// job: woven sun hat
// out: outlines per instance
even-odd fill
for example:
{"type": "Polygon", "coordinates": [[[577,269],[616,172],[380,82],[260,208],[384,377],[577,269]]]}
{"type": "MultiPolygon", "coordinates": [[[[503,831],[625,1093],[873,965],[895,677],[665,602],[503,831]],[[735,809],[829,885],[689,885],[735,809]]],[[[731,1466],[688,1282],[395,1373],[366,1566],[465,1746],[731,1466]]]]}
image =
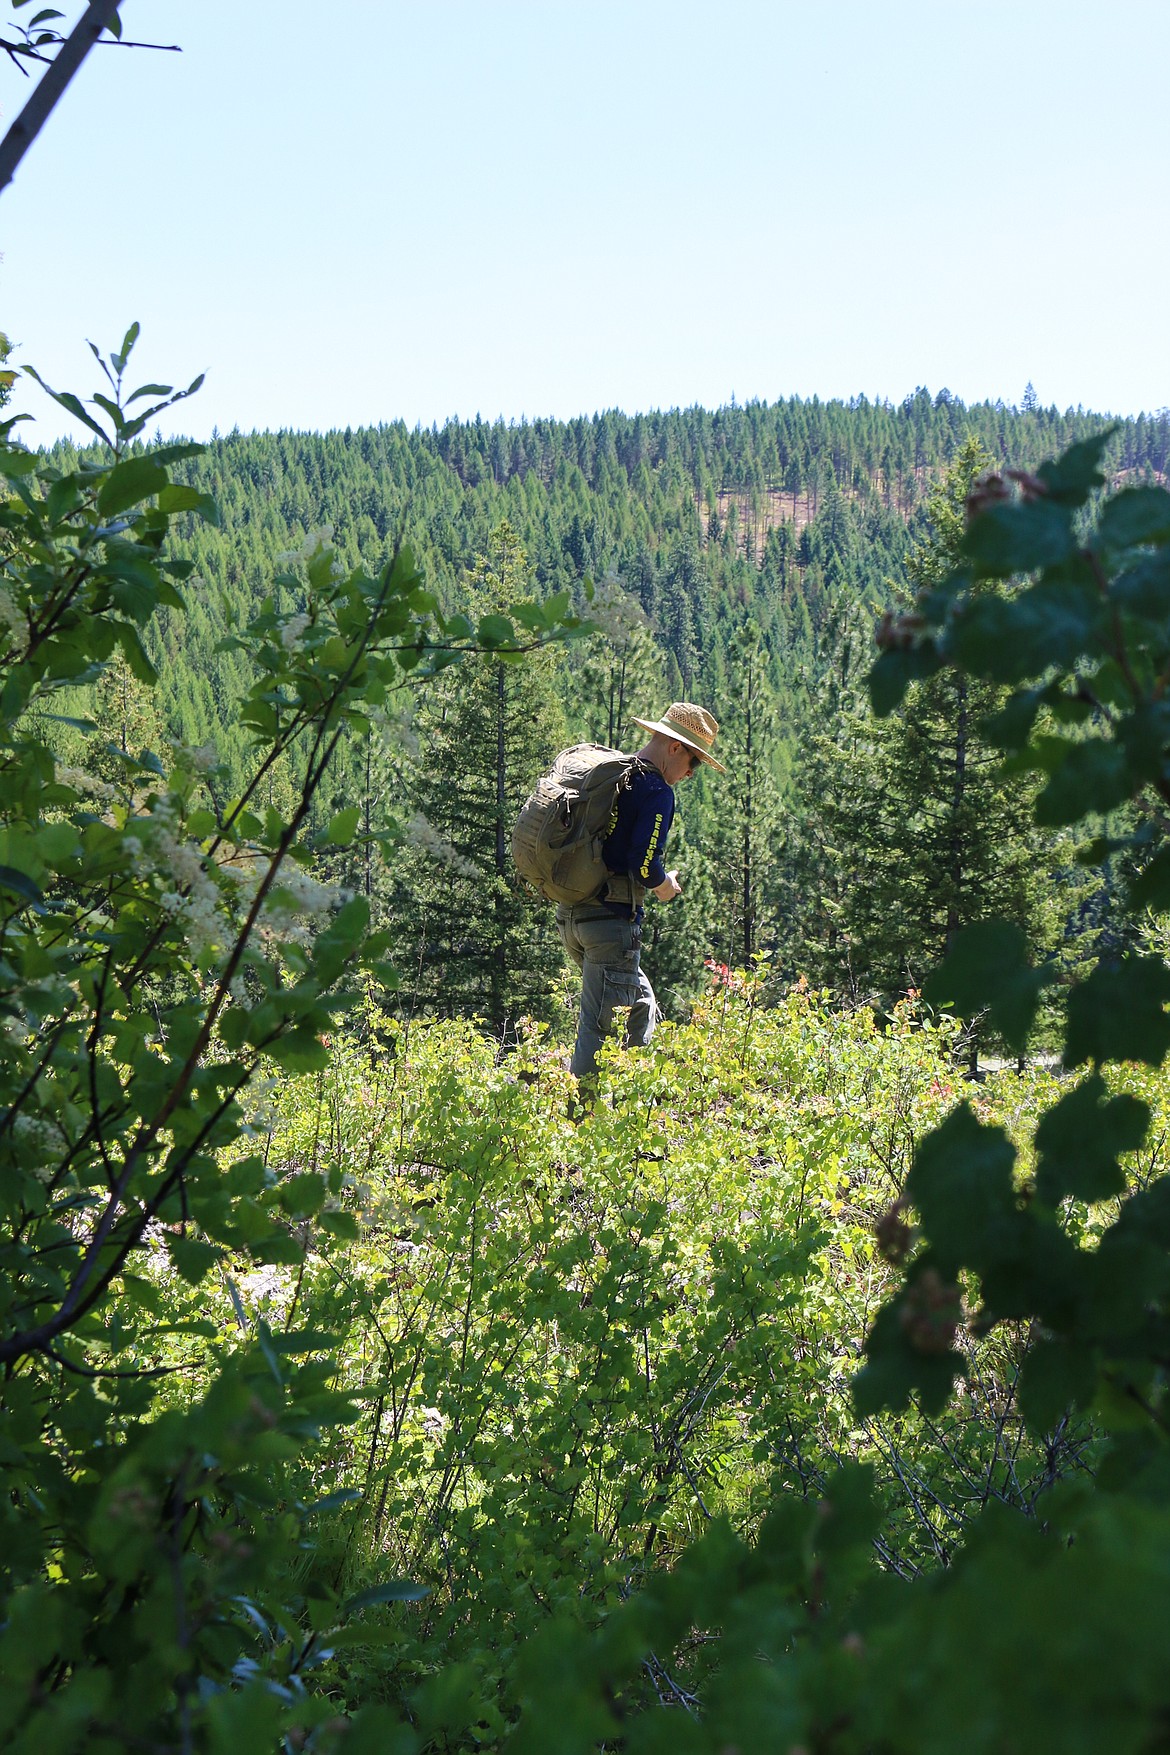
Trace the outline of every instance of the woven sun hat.
{"type": "Polygon", "coordinates": [[[717,721],[704,709],[692,703],[678,702],[672,703],[660,721],[649,721],[635,717],[633,723],[652,733],[659,733],[670,739],[676,739],[700,756],[702,760],[722,772],[728,771],[711,753],[718,727],[717,721]]]}

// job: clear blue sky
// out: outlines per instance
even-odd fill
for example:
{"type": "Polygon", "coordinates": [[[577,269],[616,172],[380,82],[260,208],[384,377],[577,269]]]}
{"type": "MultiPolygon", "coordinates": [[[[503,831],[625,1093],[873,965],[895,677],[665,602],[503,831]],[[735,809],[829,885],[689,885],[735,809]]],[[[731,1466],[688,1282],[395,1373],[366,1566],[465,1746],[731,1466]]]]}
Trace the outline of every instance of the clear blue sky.
{"type": "MultiPolygon", "coordinates": [[[[95,48],[0,203],[0,325],[52,383],[86,391],[95,380],[86,338],[112,348],[132,318],[142,322],[141,376],[180,382],[205,369],[205,390],[174,414],[177,430],[343,427],[392,419],[557,415],[785,397],[905,396],[918,385],[1017,403],[1031,379],[1042,402],[1127,413],[1170,405],[1170,226],[1167,211],[1170,0],[721,0],[350,0],[125,0],[126,35],[182,44],[182,55],[95,48]]],[[[5,126],[23,99],[24,81],[4,67],[0,80],[5,126]]],[[[42,438],[65,424],[30,386],[42,438]]],[[[71,23],[80,0],[57,0],[71,23]]]]}

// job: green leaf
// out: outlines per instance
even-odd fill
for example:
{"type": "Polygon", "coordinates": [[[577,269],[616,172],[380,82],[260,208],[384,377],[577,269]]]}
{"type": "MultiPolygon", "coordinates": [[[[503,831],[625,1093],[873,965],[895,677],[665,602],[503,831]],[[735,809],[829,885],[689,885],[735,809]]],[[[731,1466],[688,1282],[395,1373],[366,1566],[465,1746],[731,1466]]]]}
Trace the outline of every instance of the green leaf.
{"type": "Polygon", "coordinates": [[[44,900],[43,891],[25,873],[7,865],[0,865],[0,888],[39,909],[43,906],[44,900]]]}
{"type": "Polygon", "coordinates": [[[1170,493],[1157,486],[1141,486],[1122,491],[1109,500],[1103,510],[1098,525],[1100,541],[1111,549],[1118,550],[1144,544],[1164,543],[1170,541],[1170,493]]]}
{"type": "Polygon", "coordinates": [[[275,1231],[250,1243],[249,1252],[254,1260],[260,1263],[284,1265],[298,1265],[304,1257],[304,1248],[298,1239],[286,1231],[275,1231]]]}
{"type": "Polygon", "coordinates": [[[509,612],[513,619],[530,632],[536,632],[545,628],[546,618],[544,608],[529,601],[512,605],[509,612]]]}
{"type": "Polygon", "coordinates": [[[1040,465],[1037,475],[1047,488],[1049,498],[1072,508],[1082,505],[1087,501],[1093,489],[1104,484],[1105,478],[1099,468],[1100,461],[1111,438],[1116,431],[1116,426],[1111,426],[1102,432],[1071,446],[1059,459],[1046,461],[1040,465]]]}
{"type": "Polygon", "coordinates": [[[296,1074],[323,1070],[329,1065],[329,1051],[310,1027],[300,1026],[264,1046],[264,1052],[283,1069],[296,1074]]]}
{"type": "Polygon", "coordinates": [[[100,425],[86,410],[78,398],[70,392],[58,393],[48,386],[33,367],[26,365],[23,369],[26,374],[32,377],[51,398],[96,434],[103,443],[110,444],[110,437],[100,425]]]}
{"type": "Polygon", "coordinates": [[[298,1218],[308,1217],[318,1212],[328,1194],[325,1176],[314,1172],[301,1172],[279,1185],[278,1198],[282,1209],[291,1216],[298,1218]]]}
{"type": "Polygon", "coordinates": [[[1159,1067],[1170,1047],[1170,1018],[1165,1009],[1170,1000],[1170,971],[1158,957],[1127,957],[1117,968],[1100,964],[1070,993],[1064,1058],[1067,1065],[1076,1066],[1086,1062],[1139,1061],[1159,1067]]]}
{"type": "Polygon", "coordinates": [[[1090,1405],[1096,1390],[1098,1368],[1093,1349],[1060,1339],[1045,1338],[1035,1342],[1024,1358],[1020,1374],[1019,1395],[1021,1412],[1029,1428],[1039,1436],[1052,1432],[1070,1409],[1084,1409],[1090,1405]]]}
{"type": "Polygon", "coordinates": [[[815,1538],[818,1557],[831,1562],[846,1557],[860,1559],[866,1568],[870,1563],[873,1538],[878,1535],[882,1519],[882,1511],[876,1499],[874,1466],[868,1463],[851,1463],[839,1467],[827,1480],[818,1513],[815,1538]]]}
{"type": "Polygon", "coordinates": [[[318,1226],[330,1235],[344,1241],[357,1241],[361,1234],[361,1228],[356,1215],[350,1212],[341,1210],[322,1211],[318,1216],[318,1226]]]}
{"type": "Polygon", "coordinates": [[[343,1488],[333,1492],[305,1507],[302,1514],[306,1518],[332,1512],[346,1505],[362,1501],[362,1493],[354,1488],[343,1488]]]}
{"type": "Polygon", "coordinates": [[[210,1271],[217,1265],[223,1254],[222,1250],[202,1240],[171,1234],[167,1239],[167,1248],[176,1269],[183,1279],[194,1286],[198,1286],[210,1271]]]}
{"type": "MultiPolygon", "coordinates": [[[[133,321],[126,332],[119,352],[110,360],[119,376],[124,372],[131,353],[140,335],[140,325],[138,321],[133,321]]],[[[116,17],[110,27],[112,36],[120,36],[120,24],[116,17]]]]}
{"type": "Polygon", "coordinates": [[[953,1272],[963,1265],[980,1268],[995,1257],[1007,1239],[1017,1212],[1012,1172],[1017,1151],[1002,1128],[980,1122],[965,1101],[919,1143],[905,1192],[921,1216],[924,1232],[947,1269],[953,1272]]]}
{"type": "Polygon", "coordinates": [[[98,497],[98,509],[104,517],[111,518],[164,489],[168,483],[167,471],[148,455],[130,457],[117,465],[110,473],[98,497]]]}
{"type": "Polygon", "coordinates": [[[1110,597],[1128,613],[1161,623],[1170,615],[1170,546],[1142,558],[1111,582],[1110,597]]]}
{"type": "Polygon", "coordinates": [[[928,1003],[968,1019],[986,1011],[992,1028],[1002,1035],[1010,1051],[1022,1052],[1035,1016],[1041,993],[1049,978],[1044,971],[1031,968],[1027,940],[1018,925],[994,919],[967,927],[956,936],[950,953],[926,981],[923,992],[928,1003]]]}
{"type": "Polygon", "coordinates": [[[1043,826],[1061,826],[1074,823],[1093,812],[1105,814],[1128,799],[1132,790],[1130,767],[1124,747],[1117,741],[1097,738],[1075,743],[1050,740],[1048,749],[1060,753],[1059,765],[1054,765],[1050,778],[1036,800],[1034,811],[1036,822],[1043,826]]]}
{"type": "Polygon", "coordinates": [[[1124,1191],[1125,1177],[1118,1160],[1119,1154],[1139,1149],[1149,1125],[1150,1111],[1148,1104],[1126,1093],[1109,1099],[1103,1078],[1095,1071],[1045,1113],[1035,1131],[1035,1144],[1039,1160],[1036,1181],[1037,1196],[1053,1209],[1067,1196],[1091,1203],[1107,1199],[1124,1191]]]}
{"type": "Polygon", "coordinates": [[[937,1415],[944,1408],[952,1392],[956,1378],[964,1374],[966,1367],[962,1356],[950,1347],[940,1352],[925,1352],[910,1346],[903,1320],[904,1298],[884,1305],[875,1319],[865,1344],[865,1366],[852,1378],[851,1393],[857,1413],[864,1419],[885,1410],[896,1411],[906,1408],[917,1395],[926,1414],[937,1415]]]}
{"type": "Polygon", "coordinates": [[[394,1579],[361,1591],[347,1599],[343,1606],[343,1614],[348,1615],[366,1608],[390,1602],[405,1601],[409,1602],[422,1600],[430,1594],[429,1588],[404,1579],[394,1579]]]}
{"type": "Polygon", "coordinates": [[[942,661],[933,643],[927,641],[907,649],[884,651],[868,673],[867,682],[872,708],[877,717],[886,717],[900,705],[911,683],[933,675],[939,670],[942,661]]]}
{"type": "Polygon", "coordinates": [[[47,867],[54,870],[63,869],[79,857],[82,850],[80,836],[71,823],[57,822],[46,824],[38,829],[34,839],[37,853],[47,867]]]}
{"type": "Polygon", "coordinates": [[[332,818],[326,833],[326,839],[329,843],[337,845],[347,845],[352,841],[361,818],[361,809],[355,806],[341,810],[332,818]]]}
{"type": "Polygon", "coordinates": [[[1136,910],[1149,908],[1157,912],[1170,911],[1170,847],[1165,847],[1145,866],[1129,887],[1128,902],[1130,908],[1136,910]]]}
{"type": "Polygon", "coordinates": [[[125,1270],[122,1275],[122,1287],[129,1301],[142,1307],[153,1313],[157,1313],[162,1307],[162,1295],[158,1287],[140,1276],[125,1270]]]}
{"type": "Polygon", "coordinates": [[[40,716],[52,722],[63,724],[86,734],[91,734],[98,729],[96,722],[91,719],[53,713],[44,713],[40,716]]]}
{"type": "Polygon", "coordinates": [[[477,640],[480,645],[489,648],[504,644],[514,644],[516,639],[515,629],[511,621],[505,616],[496,613],[492,613],[482,617],[478,623],[477,640]]]}
{"type": "Polygon", "coordinates": [[[172,463],[203,454],[208,447],[204,444],[193,441],[182,441],[153,447],[150,453],[155,461],[168,466],[172,463]]]}
{"type": "Polygon", "coordinates": [[[157,683],[157,675],[134,626],[128,622],[118,621],[113,624],[117,640],[121,646],[128,665],[136,680],[151,686],[157,683]]]}
{"type": "Polygon", "coordinates": [[[33,473],[41,460],[35,453],[3,445],[0,449],[0,475],[11,478],[33,473]]]}
{"type": "Polygon", "coordinates": [[[253,1680],[244,1687],[210,1694],[205,1708],[208,1755],[242,1755],[243,1751],[256,1751],[276,1748],[282,1740],[280,1733],[288,1710],[280,1696],[270,1691],[267,1682],[253,1680]]]}
{"type": "Polygon", "coordinates": [[[324,986],[329,986],[340,976],[349,962],[360,950],[369,922],[369,904],[364,896],[354,897],[339,910],[325,930],[319,933],[313,947],[313,961],[318,977],[324,986]]]}
{"type": "Polygon", "coordinates": [[[341,1342],[336,1334],[320,1330],[302,1330],[289,1333],[269,1334],[269,1343],[276,1352],[284,1356],[304,1356],[310,1354],[330,1354],[336,1352],[341,1342]]]}
{"type": "Polygon", "coordinates": [[[1045,687],[1035,687],[1013,693],[999,710],[982,718],[979,729],[995,748],[1005,751],[1019,751],[1027,744],[1041,706],[1050,691],[1045,687]]]}
{"type": "Polygon", "coordinates": [[[1004,578],[1049,567],[1066,560],[1075,548],[1070,515],[1064,506],[1049,499],[995,503],[973,519],[962,539],[962,552],[969,558],[978,576],[989,578],[1004,578]]]}
{"type": "Polygon", "coordinates": [[[218,506],[213,496],[187,485],[173,484],[164,488],[158,495],[158,506],[161,511],[170,514],[186,511],[197,511],[206,523],[218,527],[220,521],[218,506]]]}
{"type": "Polygon", "coordinates": [[[1108,613],[1092,580],[1077,578],[1065,569],[1061,578],[1044,579],[1014,597],[987,592],[957,606],[948,635],[948,649],[960,666],[988,679],[1012,683],[1045,673],[1052,665],[1071,666],[1087,648],[1093,649],[1108,613]]]}

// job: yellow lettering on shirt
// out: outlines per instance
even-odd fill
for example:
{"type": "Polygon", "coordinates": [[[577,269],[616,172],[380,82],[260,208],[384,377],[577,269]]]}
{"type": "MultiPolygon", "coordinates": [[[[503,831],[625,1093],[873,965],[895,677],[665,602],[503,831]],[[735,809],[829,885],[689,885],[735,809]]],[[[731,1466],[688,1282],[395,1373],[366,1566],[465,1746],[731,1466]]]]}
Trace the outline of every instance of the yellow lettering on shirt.
{"type": "Polygon", "coordinates": [[[662,815],[660,812],[656,817],[653,829],[640,873],[641,878],[649,878],[650,868],[654,858],[662,823],[662,815]]]}

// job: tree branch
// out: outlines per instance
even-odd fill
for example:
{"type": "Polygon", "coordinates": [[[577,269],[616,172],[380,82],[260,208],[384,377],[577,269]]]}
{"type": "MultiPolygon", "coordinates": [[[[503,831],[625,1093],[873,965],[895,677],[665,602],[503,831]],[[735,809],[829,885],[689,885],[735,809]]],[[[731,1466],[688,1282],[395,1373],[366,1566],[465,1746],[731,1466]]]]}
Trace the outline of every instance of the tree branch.
{"type": "Polygon", "coordinates": [[[116,17],[119,0],[90,0],[85,12],[40,80],[0,144],[0,194],[10,184],[22,159],[63,94],[69,82],[89,50],[116,17]]]}

